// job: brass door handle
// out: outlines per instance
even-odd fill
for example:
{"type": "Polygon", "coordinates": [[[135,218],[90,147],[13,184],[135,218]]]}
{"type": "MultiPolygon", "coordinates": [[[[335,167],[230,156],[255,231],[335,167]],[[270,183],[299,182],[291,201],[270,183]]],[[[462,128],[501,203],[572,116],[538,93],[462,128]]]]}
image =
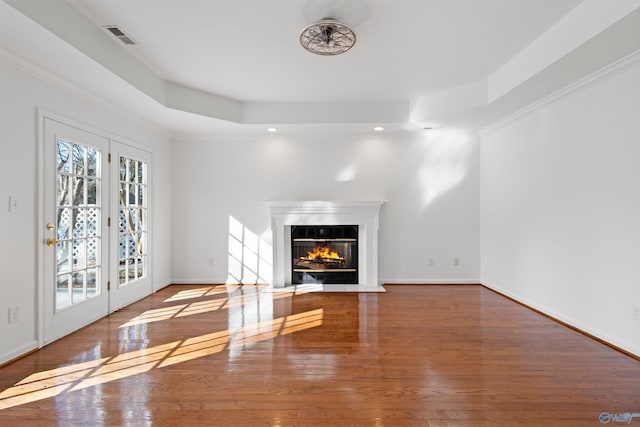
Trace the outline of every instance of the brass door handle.
{"type": "Polygon", "coordinates": [[[50,247],[56,245],[59,241],[55,239],[49,238],[46,241],[46,245],[50,247]]]}

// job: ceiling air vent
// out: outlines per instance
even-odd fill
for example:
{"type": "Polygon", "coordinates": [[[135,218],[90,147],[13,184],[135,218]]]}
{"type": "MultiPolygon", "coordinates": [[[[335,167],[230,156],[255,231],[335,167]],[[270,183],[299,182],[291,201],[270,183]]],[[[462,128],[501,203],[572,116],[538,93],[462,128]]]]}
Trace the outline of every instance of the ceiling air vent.
{"type": "Polygon", "coordinates": [[[124,33],[121,29],[116,26],[112,26],[110,25],[104,27],[112,34],[125,44],[130,45],[135,45],[136,43],[134,40],[124,33]]]}

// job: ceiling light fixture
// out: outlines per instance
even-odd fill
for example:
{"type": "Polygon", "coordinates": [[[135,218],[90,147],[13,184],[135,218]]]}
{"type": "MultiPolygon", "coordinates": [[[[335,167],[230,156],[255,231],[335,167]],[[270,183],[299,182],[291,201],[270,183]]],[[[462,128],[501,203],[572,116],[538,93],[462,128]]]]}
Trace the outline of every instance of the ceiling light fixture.
{"type": "Polygon", "coordinates": [[[373,130],[377,132],[383,131],[384,129],[384,127],[380,126],[378,126],[373,129],[373,130]]]}
{"type": "Polygon", "coordinates": [[[277,128],[271,127],[266,130],[269,132],[277,132],[277,128]]]}
{"type": "Polygon", "coordinates": [[[356,37],[355,33],[350,27],[331,18],[324,18],[320,21],[310,25],[303,29],[300,35],[300,42],[303,47],[310,52],[318,55],[327,56],[332,56],[341,54],[352,48],[356,41],[356,37]]]}

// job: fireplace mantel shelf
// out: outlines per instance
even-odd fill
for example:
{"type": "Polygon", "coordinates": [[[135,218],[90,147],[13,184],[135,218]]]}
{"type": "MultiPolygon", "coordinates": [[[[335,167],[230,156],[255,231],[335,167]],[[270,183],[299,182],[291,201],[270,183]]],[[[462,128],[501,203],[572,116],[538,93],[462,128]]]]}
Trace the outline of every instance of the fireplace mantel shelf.
{"type": "Polygon", "coordinates": [[[358,250],[360,263],[359,271],[358,286],[362,290],[378,288],[378,234],[379,210],[386,201],[271,201],[267,203],[271,212],[273,237],[274,273],[272,287],[277,288],[283,288],[291,286],[291,259],[290,236],[292,225],[358,225],[358,236],[360,243],[358,250]]]}
{"type": "Polygon", "coordinates": [[[267,203],[272,210],[274,209],[295,210],[342,209],[376,208],[378,209],[387,201],[273,201],[267,203]]]}

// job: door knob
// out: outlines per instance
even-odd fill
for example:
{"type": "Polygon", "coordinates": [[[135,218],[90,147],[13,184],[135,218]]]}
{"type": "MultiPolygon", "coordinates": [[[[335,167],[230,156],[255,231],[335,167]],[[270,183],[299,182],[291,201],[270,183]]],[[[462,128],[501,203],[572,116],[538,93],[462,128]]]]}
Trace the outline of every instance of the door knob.
{"type": "Polygon", "coordinates": [[[50,247],[56,245],[58,242],[58,240],[50,238],[49,237],[46,241],[46,245],[50,247]]]}

